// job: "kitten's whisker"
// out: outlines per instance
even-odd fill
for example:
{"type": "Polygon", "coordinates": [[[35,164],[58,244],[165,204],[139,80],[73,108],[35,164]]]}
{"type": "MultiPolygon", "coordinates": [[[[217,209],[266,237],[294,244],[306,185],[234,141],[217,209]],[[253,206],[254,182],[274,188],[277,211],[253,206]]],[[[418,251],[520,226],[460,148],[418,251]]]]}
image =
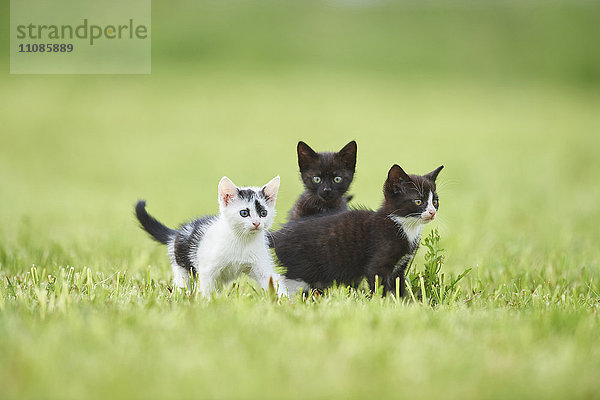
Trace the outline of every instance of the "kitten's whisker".
{"type": "Polygon", "coordinates": [[[444,233],[448,231],[449,227],[445,220],[436,218],[437,222],[437,227],[436,227],[440,233],[444,233]]]}
{"type": "Polygon", "coordinates": [[[436,219],[442,223],[445,224],[447,224],[447,220],[446,218],[448,217],[444,216],[436,216],[436,219]]]}
{"type": "Polygon", "coordinates": [[[440,181],[436,181],[436,185],[447,186],[452,186],[458,184],[459,182],[458,180],[448,179],[441,179],[440,181]]]}
{"type": "MultiPolygon", "coordinates": [[[[420,216],[421,214],[420,212],[416,212],[414,213],[410,213],[403,217],[405,217],[420,216]]],[[[397,209],[393,211],[389,214],[391,215],[395,214],[398,211],[400,211],[400,209],[397,209]]]]}
{"type": "Polygon", "coordinates": [[[443,193],[445,193],[447,189],[457,184],[459,182],[457,181],[447,181],[445,180],[438,183],[436,183],[436,190],[438,194],[443,193]]]}

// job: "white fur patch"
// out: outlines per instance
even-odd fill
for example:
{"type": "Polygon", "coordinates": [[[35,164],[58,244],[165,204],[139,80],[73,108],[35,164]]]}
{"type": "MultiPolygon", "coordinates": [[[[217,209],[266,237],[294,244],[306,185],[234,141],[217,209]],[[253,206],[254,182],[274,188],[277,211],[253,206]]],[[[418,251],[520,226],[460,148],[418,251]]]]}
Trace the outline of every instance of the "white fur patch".
{"type": "Polygon", "coordinates": [[[394,215],[388,216],[394,221],[399,228],[401,228],[403,234],[411,246],[413,246],[417,244],[419,240],[422,228],[423,220],[418,217],[401,217],[394,215]]]}
{"type": "Polygon", "coordinates": [[[298,280],[288,279],[284,279],[285,283],[286,288],[287,286],[288,295],[292,296],[300,290],[305,290],[310,288],[309,284],[299,279],[298,280]]]}
{"type": "MultiPolygon", "coordinates": [[[[421,215],[422,218],[426,219],[430,218],[431,213],[436,214],[436,210],[433,204],[433,194],[430,190],[428,197],[428,200],[426,209],[421,215]]],[[[426,222],[428,222],[432,219],[430,219],[426,222]]]]}

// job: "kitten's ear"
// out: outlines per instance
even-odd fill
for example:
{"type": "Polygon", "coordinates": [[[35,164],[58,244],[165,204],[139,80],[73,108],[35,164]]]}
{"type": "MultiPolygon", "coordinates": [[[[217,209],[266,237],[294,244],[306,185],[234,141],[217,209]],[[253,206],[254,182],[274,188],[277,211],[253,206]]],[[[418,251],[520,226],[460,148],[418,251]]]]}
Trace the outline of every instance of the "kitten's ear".
{"type": "Polygon", "coordinates": [[[357,152],[357,143],[353,140],[343,147],[337,154],[348,168],[355,169],[357,152]]]}
{"type": "Polygon", "coordinates": [[[411,180],[407,173],[398,165],[396,164],[391,167],[391,168],[388,173],[388,180],[392,183],[399,183],[409,181],[411,180]]]}
{"type": "Polygon", "coordinates": [[[386,187],[389,187],[393,193],[399,193],[401,190],[401,185],[403,182],[407,182],[411,181],[410,177],[406,173],[399,165],[395,164],[391,168],[388,173],[388,177],[386,183],[386,187]]]}
{"type": "Polygon", "coordinates": [[[263,187],[262,190],[266,198],[269,205],[274,206],[280,184],[280,177],[276,176],[263,187]]]}
{"type": "Polygon", "coordinates": [[[436,179],[441,170],[445,167],[443,165],[437,168],[433,171],[425,175],[425,178],[429,179],[430,181],[435,182],[436,179]]]}
{"type": "Polygon", "coordinates": [[[298,162],[300,169],[304,169],[305,166],[312,163],[318,159],[318,155],[312,148],[302,141],[300,141],[297,146],[298,162]]]}
{"type": "Polygon", "coordinates": [[[232,199],[238,194],[238,189],[234,183],[230,179],[225,176],[223,176],[220,181],[218,187],[218,198],[219,202],[225,206],[227,206],[232,199]]]}

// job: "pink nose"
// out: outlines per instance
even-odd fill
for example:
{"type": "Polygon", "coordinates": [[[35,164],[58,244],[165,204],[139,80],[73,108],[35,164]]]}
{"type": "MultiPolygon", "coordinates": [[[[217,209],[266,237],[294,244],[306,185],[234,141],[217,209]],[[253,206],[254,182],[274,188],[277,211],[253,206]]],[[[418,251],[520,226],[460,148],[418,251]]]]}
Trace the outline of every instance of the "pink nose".
{"type": "Polygon", "coordinates": [[[433,217],[436,215],[436,211],[434,210],[430,210],[428,211],[430,216],[433,217]]]}
{"type": "Polygon", "coordinates": [[[260,222],[253,222],[253,226],[256,228],[258,228],[260,226],[260,222]]]}

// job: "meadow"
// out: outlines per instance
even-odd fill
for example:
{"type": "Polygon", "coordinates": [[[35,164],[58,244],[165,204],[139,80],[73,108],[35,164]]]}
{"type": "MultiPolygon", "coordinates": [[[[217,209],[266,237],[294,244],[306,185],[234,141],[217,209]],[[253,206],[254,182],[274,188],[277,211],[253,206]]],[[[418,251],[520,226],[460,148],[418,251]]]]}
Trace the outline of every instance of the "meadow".
{"type": "MultiPolygon", "coordinates": [[[[364,4],[360,2],[255,3],[242,1],[223,4],[212,2],[179,2],[153,5],[153,71],[149,76],[26,76],[0,75],[0,398],[16,398],[390,398],[443,396],[449,398],[600,398],[600,231],[600,157],[600,52],[596,51],[600,8],[596,2],[416,2],[364,4]],[[217,210],[217,183],[224,174],[240,185],[260,185],[280,174],[277,225],[282,225],[301,188],[294,147],[299,139],[320,150],[337,150],[354,138],[358,143],[357,174],[351,188],[355,203],[376,209],[382,201],[382,186],[390,166],[397,163],[410,173],[425,173],[442,164],[439,218],[425,229],[424,235],[438,231],[442,288],[470,267],[469,271],[444,298],[409,296],[401,300],[338,287],[320,296],[278,299],[243,277],[210,299],[170,291],[171,272],[165,248],[151,241],[137,225],[132,209],[137,199],[146,198],[149,212],[170,226],[217,210]]],[[[422,245],[411,271],[414,277],[425,271],[427,249],[422,245]]]]}

